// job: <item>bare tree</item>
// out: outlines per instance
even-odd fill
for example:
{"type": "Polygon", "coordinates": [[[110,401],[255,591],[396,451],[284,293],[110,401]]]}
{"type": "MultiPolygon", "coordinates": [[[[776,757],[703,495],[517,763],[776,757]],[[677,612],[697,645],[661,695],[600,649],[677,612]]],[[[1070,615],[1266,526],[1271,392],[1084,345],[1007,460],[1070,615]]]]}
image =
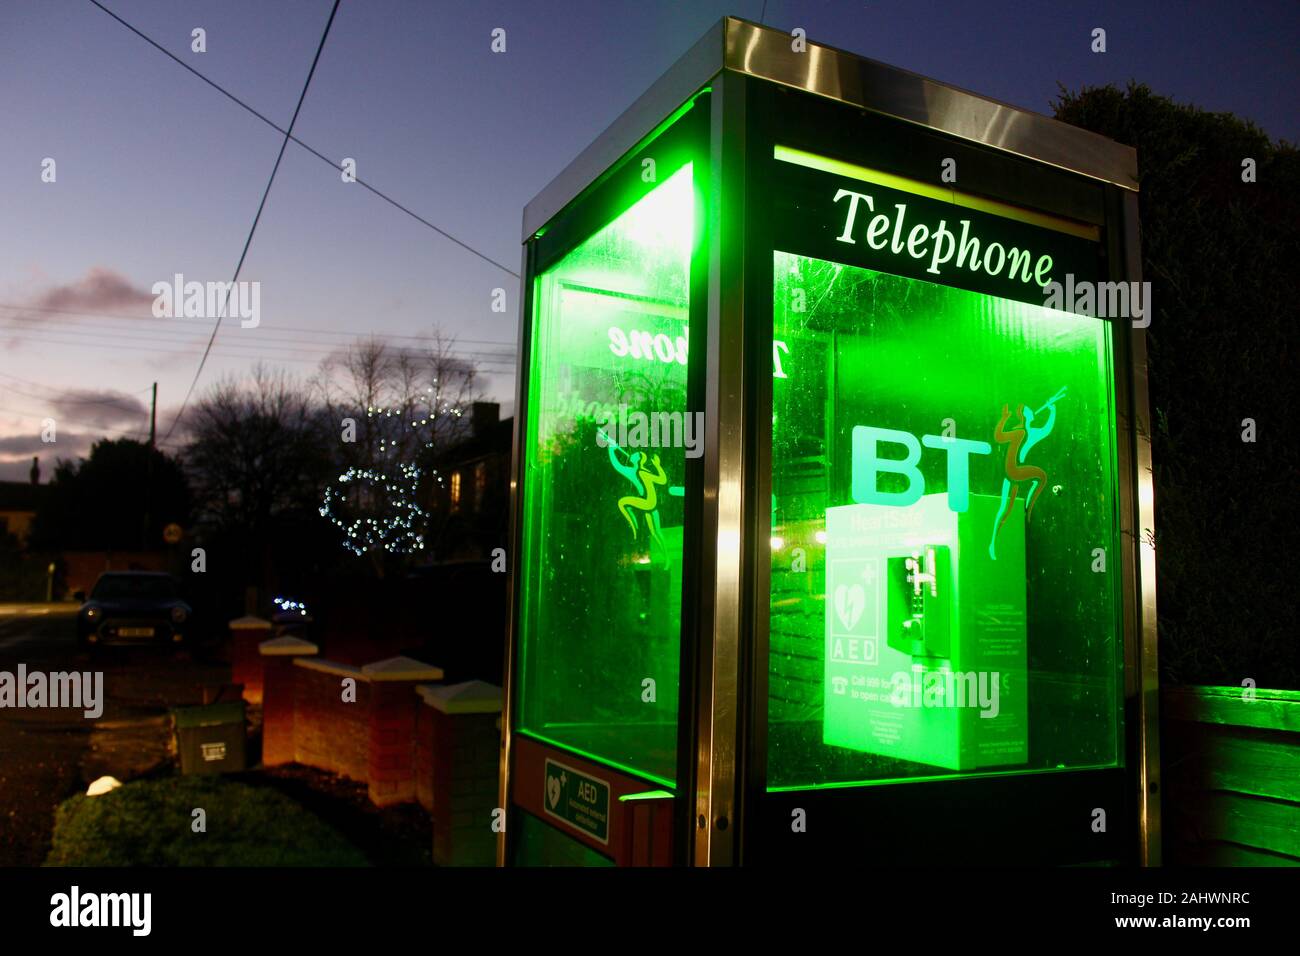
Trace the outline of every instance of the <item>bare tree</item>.
{"type": "Polygon", "coordinates": [[[342,430],[348,418],[356,425],[355,439],[340,457],[350,465],[373,466],[396,458],[427,466],[441,450],[461,440],[468,431],[468,414],[473,403],[482,397],[477,385],[478,370],[475,364],[456,355],[453,340],[436,329],[422,347],[396,347],[376,337],[359,339],[345,353],[325,359],[313,383],[328,416],[342,430]]]}
{"type": "Polygon", "coordinates": [[[183,457],[192,477],[203,519],[220,526],[241,528],[255,532],[264,530],[278,514],[315,505],[323,477],[330,471],[326,425],[307,388],[285,372],[257,364],[244,384],[230,377],[220,382],[187,413],[184,425],[191,436],[183,457]]]}
{"type": "Polygon", "coordinates": [[[257,586],[265,599],[267,589],[276,587],[286,564],[301,560],[305,531],[321,519],[315,514],[321,489],[332,475],[328,426],[305,385],[283,372],[257,364],[248,380],[224,379],[188,411],[183,424],[190,437],[183,458],[195,493],[199,521],[206,547],[217,547],[225,556],[217,561],[217,576],[234,583],[257,586]]]}
{"type": "Polygon", "coordinates": [[[454,341],[436,329],[421,347],[396,347],[376,337],[359,339],[347,352],[323,362],[315,381],[322,406],[337,436],[337,458],[342,466],[334,487],[326,489],[324,508],[348,534],[348,545],[358,554],[369,552],[377,572],[383,574],[384,553],[422,549],[431,517],[424,507],[442,478],[435,467],[440,456],[469,433],[471,404],[480,398],[476,366],[455,354],[454,341]]]}

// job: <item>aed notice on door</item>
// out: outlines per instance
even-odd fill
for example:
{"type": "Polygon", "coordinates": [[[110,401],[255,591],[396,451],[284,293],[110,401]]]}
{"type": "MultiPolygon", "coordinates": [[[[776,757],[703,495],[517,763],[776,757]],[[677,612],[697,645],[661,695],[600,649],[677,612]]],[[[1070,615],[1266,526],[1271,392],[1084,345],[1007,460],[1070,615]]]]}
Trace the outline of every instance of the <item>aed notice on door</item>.
{"type": "Polygon", "coordinates": [[[609,828],[610,786],[608,782],[587,775],[555,760],[546,759],[543,804],[546,813],[561,820],[604,844],[609,844],[609,828]]]}

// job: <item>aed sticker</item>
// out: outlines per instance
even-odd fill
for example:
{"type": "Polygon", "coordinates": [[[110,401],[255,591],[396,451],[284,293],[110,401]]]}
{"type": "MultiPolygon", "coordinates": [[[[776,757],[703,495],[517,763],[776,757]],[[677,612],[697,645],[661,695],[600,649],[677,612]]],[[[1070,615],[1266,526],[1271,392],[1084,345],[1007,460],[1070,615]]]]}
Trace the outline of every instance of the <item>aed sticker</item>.
{"type": "Polygon", "coordinates": [[[608,782],[589,776],[562,763],[548,758],[545,762],[543,805],[545,812],[606,845],[609,841],[610,786],[608,782]]]}
{"type": "MultiPolygon", "coordinates": [[[[882,627],[878,580],[880,560],[869,556],[828,560],[826,593],[827,637],[826,661],[830,664],[875,665],[879,659],[879,637],[882,627]]],[[[844,694],[844,688],[835,681],[835,694],[844,694]]]]}

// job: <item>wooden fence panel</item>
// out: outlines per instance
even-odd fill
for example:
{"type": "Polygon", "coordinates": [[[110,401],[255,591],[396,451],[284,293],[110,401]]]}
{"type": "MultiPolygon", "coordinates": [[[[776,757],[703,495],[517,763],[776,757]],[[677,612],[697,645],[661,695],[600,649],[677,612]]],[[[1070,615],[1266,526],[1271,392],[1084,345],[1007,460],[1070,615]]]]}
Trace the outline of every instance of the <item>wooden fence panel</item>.
{"type": "Polygon", "coordinates": [[[1165,784],[1163,803],[1165,859],[1170,864],[1270,866],[1300,866],[1300,691],[1255,690],[1253,700],[1238,687],[1177,687],[1162,692],[1162,773],[1165,784]]]}

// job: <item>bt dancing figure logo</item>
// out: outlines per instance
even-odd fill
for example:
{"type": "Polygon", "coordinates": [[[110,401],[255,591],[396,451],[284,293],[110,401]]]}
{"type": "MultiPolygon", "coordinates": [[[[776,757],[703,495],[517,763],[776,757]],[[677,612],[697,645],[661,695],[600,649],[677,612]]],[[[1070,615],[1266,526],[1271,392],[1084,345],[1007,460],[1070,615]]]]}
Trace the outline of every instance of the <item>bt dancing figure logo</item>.
{"type": "Polygon", "coordinates": [[[662,537],[659,510],[660,500],[658,488],[664,486],[668,496],[681,497],[685,494],[681,485],[668,486],[668,478],[658,454],[652,455],[642,451],[628,452],[603,431],[599,431],[600,438],[607,449],[611,467],[631,484],[636,493],[618,498],[617,508],[629,526],[634,540],[639,537],[639,518],[643,518],[648,534],[648,546],[657,545],[664,552],[665,560],[670,560],[667,547],[662,537]],[[640,513],[634,518],[632,511],[640,513]]]}
{"type": "MultiPolygon", "coordinates": [[[[855,503],[907,508],[917,503],[925,493],[926,481],[919,467],[923,447],[946,453],[947,497],[949,510],[963,514],[970,506],[970,477],[972,457],[990,455],[994,447],[985,441],[927,434],[919,439],[908,431],[860,425],[852,429],[851,497],[855,503]],[[880,487],[880,475],[894,475],[906,480],[905,490],[886,490],[880,487]],[[903,458],[883,457],[881,445],[899,446],[906,452],[903,458]]],[[[1016,407],[1016,425],[1006,427],[1011,416],[1009,405],[1004,404],[1001,417],[994,430],[995,440],[1006,447],[1000,503],[988,548],[990,559],[997,560],[996,545],[998,535],[1019,498],[1022,484],[1029,483],[1024,497],[1027,521],[1048,479],[1043,468],[1025,462],[1029,451],[1053,432],[1057,411],[1056,405],[1067,392],[1064,386],[1037,409],[1021,404],[1016,407]]]]}
{"type": "Polygon", "coordinates": [[[1028,452],[1037,444],[1050,435],[1054,427],[1057,413],[1056,404],[1065,394],[1066,388],[1062,387],[1038,409],[1027,408],[1023,403],[1017,406],[1017,425],[1009,429],[1005,427],[1010,416],[1009,406],[1004,404],[1000,421],[995,429],[996,442],[1007,445],[1004,465],[1005,475],[1002,484],[1000,505],[989,546],[990,559],[997,560],[996,549],[997,536],[1015,504],[1022,482],[1030,482],[1025,498],[1026,522],[1032,515],[1034,507],[1047,481],[1047,475],[1042,468],[1024,463],[1028,452]]]}

